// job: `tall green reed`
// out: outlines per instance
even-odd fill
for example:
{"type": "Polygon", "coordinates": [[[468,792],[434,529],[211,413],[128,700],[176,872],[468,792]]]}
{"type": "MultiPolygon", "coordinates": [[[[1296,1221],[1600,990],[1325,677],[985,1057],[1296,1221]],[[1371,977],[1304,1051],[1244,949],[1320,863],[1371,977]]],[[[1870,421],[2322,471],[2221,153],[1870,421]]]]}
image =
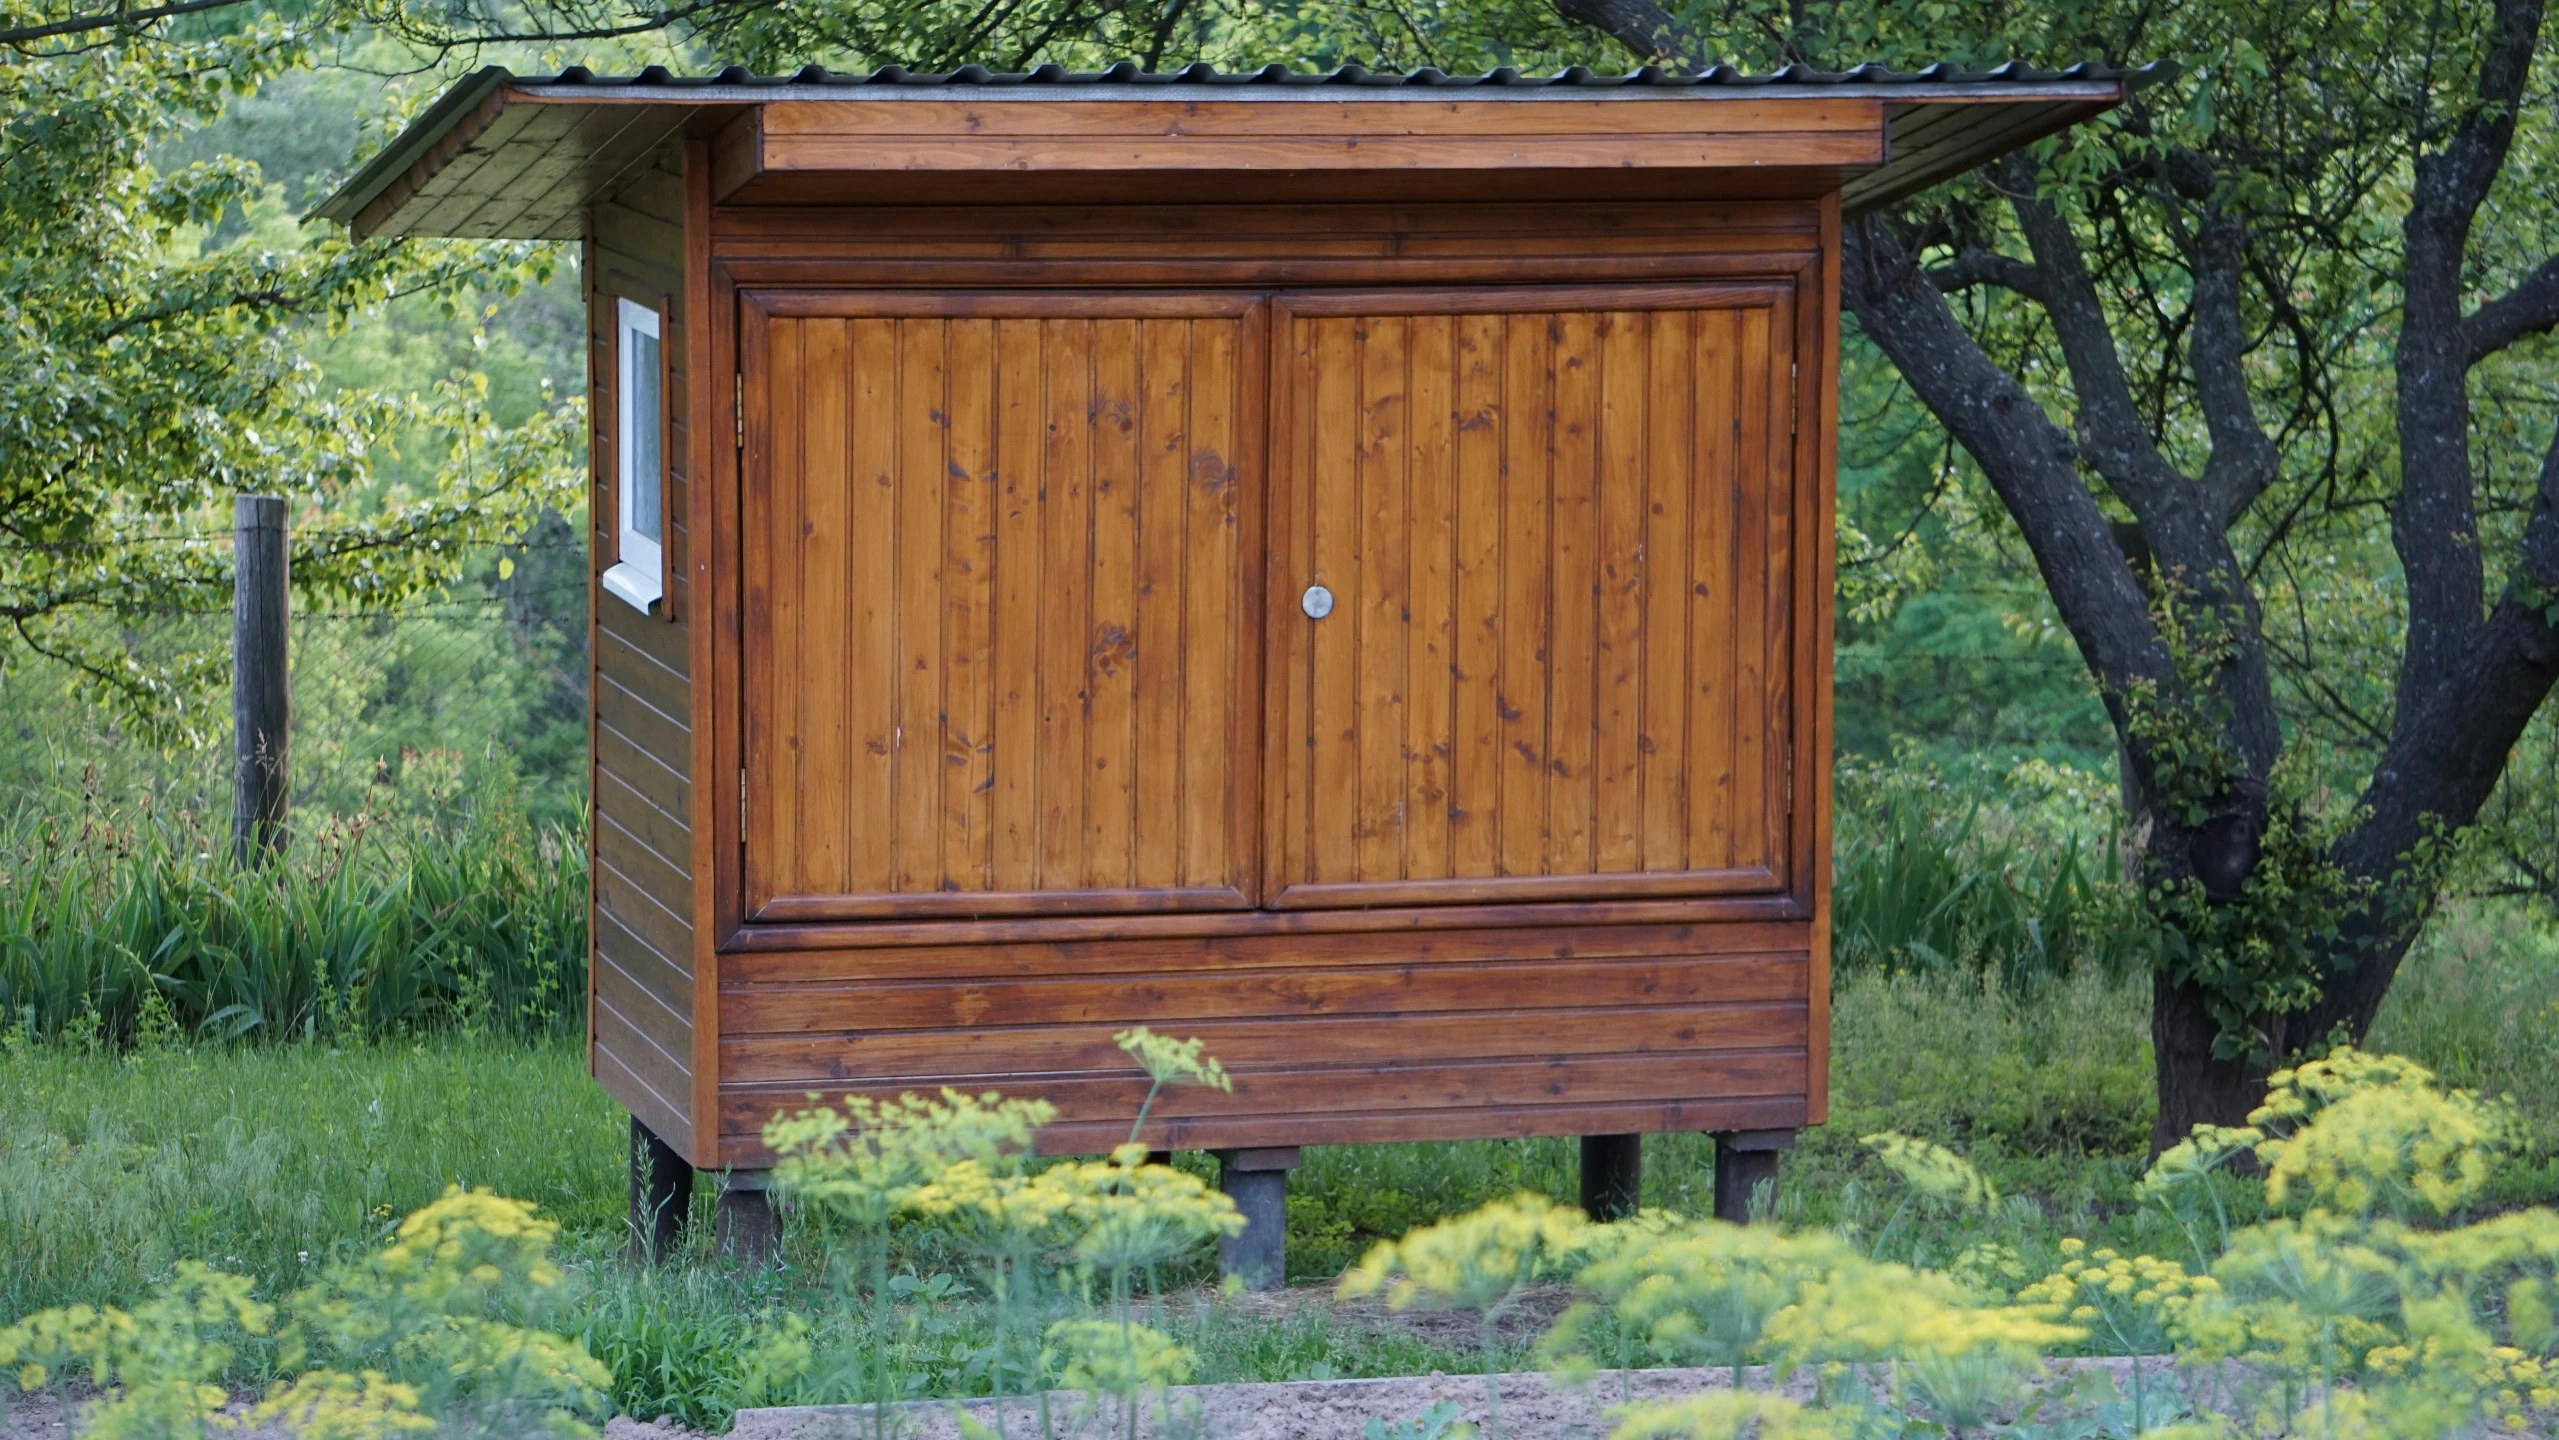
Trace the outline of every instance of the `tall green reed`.
{"type": "Polygon", "coordinates": [[[250,872],[233,868],[217,816],[84,802],[0,817],[0,1030],[39,1039],[125,1045],[156,1031],[220,1040],[373,1037],[452,1027],[528,1036],[574,1029],[583,1022],[587,883],[583,839],[570,831],[533,826],[504,798],[441,821],[366,815],[311,821],[273,864],[250,872]]]}
{"type": "Polygon", "coordinates": [[[1862,812],[1844,805],[1841,838],[1834,857],[1834,964],[1841,970],[1889,974],[1975,974],[2021,990],[2091,965],[2110,975],[2125,973],[2143,958],[2134,902],[2115,847],[2073,835],[2030,842],[2012,828],[1988,824],[1982,802],[1899,785],[1881,788],[1862,812]]]}

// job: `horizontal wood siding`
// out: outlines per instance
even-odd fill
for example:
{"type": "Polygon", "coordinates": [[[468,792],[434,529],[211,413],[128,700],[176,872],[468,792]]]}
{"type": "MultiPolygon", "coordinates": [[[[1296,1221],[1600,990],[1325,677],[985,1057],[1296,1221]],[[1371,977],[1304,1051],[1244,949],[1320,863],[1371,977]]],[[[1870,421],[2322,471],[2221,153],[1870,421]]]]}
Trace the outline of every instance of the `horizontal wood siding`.
{"type": "MultiPolygon", "coordinates": [[[[1186,316],[1179,301],[1133,303],[1119,315],[1106,297],[1060,315],[1015,298],[925,296],[900,306],[955,315],[773,313],[749,325],[748,380],[761,434],[749,476],[748,904],[756,919],[1234,907],[1247,903],[1252,869],[1248,757],[1239,743],[1256,673],[1245,640],[1245,519],[1257,503],[1258,358],[1236,307],[1186,316]]],[[[818,297],[811,306],[861,311],[861,300],[818,297]]]]}
{"type": "Polygon", "coordinates": [[[683,1151],[694,1149],[692,1084],[695,1019],[693,696],[688,601],[688,397],[681,152],[669,145],[593,210],[587,259],[593,468],[592,551],[597,573],[615,563],[617,357],[614,352],[615,300],[624,296],[662,311],[667,433],[660,448],[668,463],[662,506],[667,583],[664,614],[645,615],[597,587],[591,641],[594,660],[592,1070],[599,1082],[656,1133],[683,1151]]]}
{"type": "Polygon", "coordinates": [[[1605,1121],[1645,1130],[1666,1114],[1767,1117],[1804,1106],[1810,1019],[1805,925],[1637,926],[1442,932],[1412,946],[1381,947],[1376,936],[1339,936],[1311,949],[1300,937],[948,949],[904,954],[899,977],[853,978],[843,955],[761,955],[724,961],[721,1111],[724,1155],[754,1158],[762,1120],[807,1095],[930,1093],[944,1084],[1047,1099],[1061,1110],[1049,1149],[1101,1148],[1124,1135],[1147,1085],[1110,1037],[1135,1023],[1200,1037],[1237,1077],[1234,1094],[1177,1089],[1160,1098],[1150,1140],[1179,1146],[1568,1133],[1605,1121]]]}

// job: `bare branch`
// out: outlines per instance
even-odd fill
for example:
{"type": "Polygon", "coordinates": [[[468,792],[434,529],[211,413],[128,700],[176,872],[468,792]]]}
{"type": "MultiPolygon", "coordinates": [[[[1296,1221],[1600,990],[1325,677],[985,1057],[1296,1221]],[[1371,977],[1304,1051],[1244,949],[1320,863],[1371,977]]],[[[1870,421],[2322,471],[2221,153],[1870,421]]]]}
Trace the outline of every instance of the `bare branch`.
{"type": "Polygon", "coordinates": [[[2473,366],[2522,338],[2559,327],[2559,255],[2546,260],[2508,292],[2483,304],[2463,322],[2468,364],[2473,366]]]}
{"type": "Polygon", "coordinates": [[[2201,480],[2207,509],[2225,531],[2246,513],[2277,475],[2281,456],[2258,418],[2245,378],[2247,339],[2240,312],[2239,293],[2246,247],[2246,226],[2234,216],[2214,215],[2199,230],[2193,250],[2193,323],[2187,350],[2212,443],[2201,480]]]}
{"type": "Polygon", "coordinates": [[[2034,265],[1993,251],[1975,249],[1965,251],[1948,263],[1931,268],[1926,272],[1929,279],[1940,291],[1952,294],[1980,285],[1991,285],[2040,301],[2044,299],[2042,277],[2034,265]]]}

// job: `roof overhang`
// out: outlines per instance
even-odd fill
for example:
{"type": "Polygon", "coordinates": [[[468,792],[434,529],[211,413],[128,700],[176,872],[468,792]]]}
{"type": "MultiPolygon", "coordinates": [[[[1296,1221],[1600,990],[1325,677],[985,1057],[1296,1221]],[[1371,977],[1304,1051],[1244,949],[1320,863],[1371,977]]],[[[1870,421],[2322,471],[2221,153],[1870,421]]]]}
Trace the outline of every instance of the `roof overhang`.
{"type": "Polygon", "coordinates": [[[893,70],[856,78],[813,71],[779,81],[732,72],[690,81],[655,72],[604,80],[574,69],[552,79],[521,79],[494,67],[464,78],[317,211],[358,235],[574,239],[584,205],[674,135],[712,137],[714,198],[732,203],[1105,199],[1465,197],[1493,184],[1563,199],[1839,192],[1849,213],[1880,207],[2101,112],[2173,70],[2157,65],[2136,70],[1851,71],[1598,77],[1579,70],[1548,78],[1288,74],[1141,73],[913,76],[893,70]]]}

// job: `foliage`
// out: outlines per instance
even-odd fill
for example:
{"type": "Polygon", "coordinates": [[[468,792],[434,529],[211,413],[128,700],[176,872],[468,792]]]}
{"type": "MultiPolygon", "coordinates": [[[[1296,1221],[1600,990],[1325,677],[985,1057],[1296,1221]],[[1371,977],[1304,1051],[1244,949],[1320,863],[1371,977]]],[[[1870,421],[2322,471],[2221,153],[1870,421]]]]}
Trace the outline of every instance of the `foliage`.
{"type": "Polygon", "coordinates": [[[2115,975],[2144,967],[2153,941],[2110,841],[2112,798],[2097,795],[2093,777],[2039,760],[2023,761],[1997,777],[1950,777],[1907,750],[1890,763],[1843,763],[1838,776],[1843,815],[1834,864],[1833,904],[1834,966],[1843,971],[1985,975],[2019,993],[2087,966],[2115,975]]]}
{"type": "Polygon", "coordinates": [[[233,1039],[388,1036],[447,1025],[529,1035],[583,1026],[587,911],[584,843],[570,832],[532,827],[501,790],[448,825],[358,814],[299,837],[273,867],[248,874],[232,868],[228,838],[214,816],[92,805],[64,815],[21,810],[0,825],[0,1030],[127,1045],[157,1034],[233,1039]]]}
{"type": "Polygon", "coordinates": [[[519,1202],[457,1188],[405,1220],[387,1246],[364,1259],[335,1267],[280,1308],[254,1299],[252,1281],[191,1262],[134,1311],[80,1306],[37,1312],[0,1331],[0,1365],[31,1391],[78,1369],[109,1397],[88,1416],[83,1433],[105,1440],[182,1440],[288,1420],[301,1435],[337,1440],[386,1440],[422,1432],[461,1435],[593,1434],[585,1418],[601,1419],[609,1373],[572,1340],[518,1323],[517,1316],[548,1310],[564,1278],[547,1256],[557,1229],[519,1202]],[[265,1348],[287,1374],[246,1414],[226,1414],[230,1395],[216,1383],[247,1344],[265,1348]]]}
{"type": "MultiPolygon", "coordinates": [[[[499,422],[484,374],[464,369],[403,392],[328,385],[304,349],[399,296],[432,295],[449,305],[547,277],[551,252],[533,247],[435,243],[361,245],[297,233],[251,163],[225,155],[161,168],[154,151],[264,84],[309,63],[330,37],[325,25],[264,19],[196,40],[146,25],[104,44],[0,47],[0,333],[13,360],[0,380],[0,662],[46,656],[72,665],[156,737],[206,734],[217,719],[199,700],[212,657],[201,653],[146,663],[108,622],[220,604],[229,585],[227,500],[236,492],[280,492],[295,502],[292,582],[306,598],[383,603],[451,579],[474,548],[520,534],[544,508],[573,508],[578,490],[570,455],[582,425],[576,401],[544,402],[517,424],[499,422]],[[404,443],[440,458],[424,479],[386,485],[382,461],[404,443]],[[247,233],[214,239],[232,213],[249,216],[247,233]]],[[[8,22],[40,12],[12,5],[8,22]]]]}

